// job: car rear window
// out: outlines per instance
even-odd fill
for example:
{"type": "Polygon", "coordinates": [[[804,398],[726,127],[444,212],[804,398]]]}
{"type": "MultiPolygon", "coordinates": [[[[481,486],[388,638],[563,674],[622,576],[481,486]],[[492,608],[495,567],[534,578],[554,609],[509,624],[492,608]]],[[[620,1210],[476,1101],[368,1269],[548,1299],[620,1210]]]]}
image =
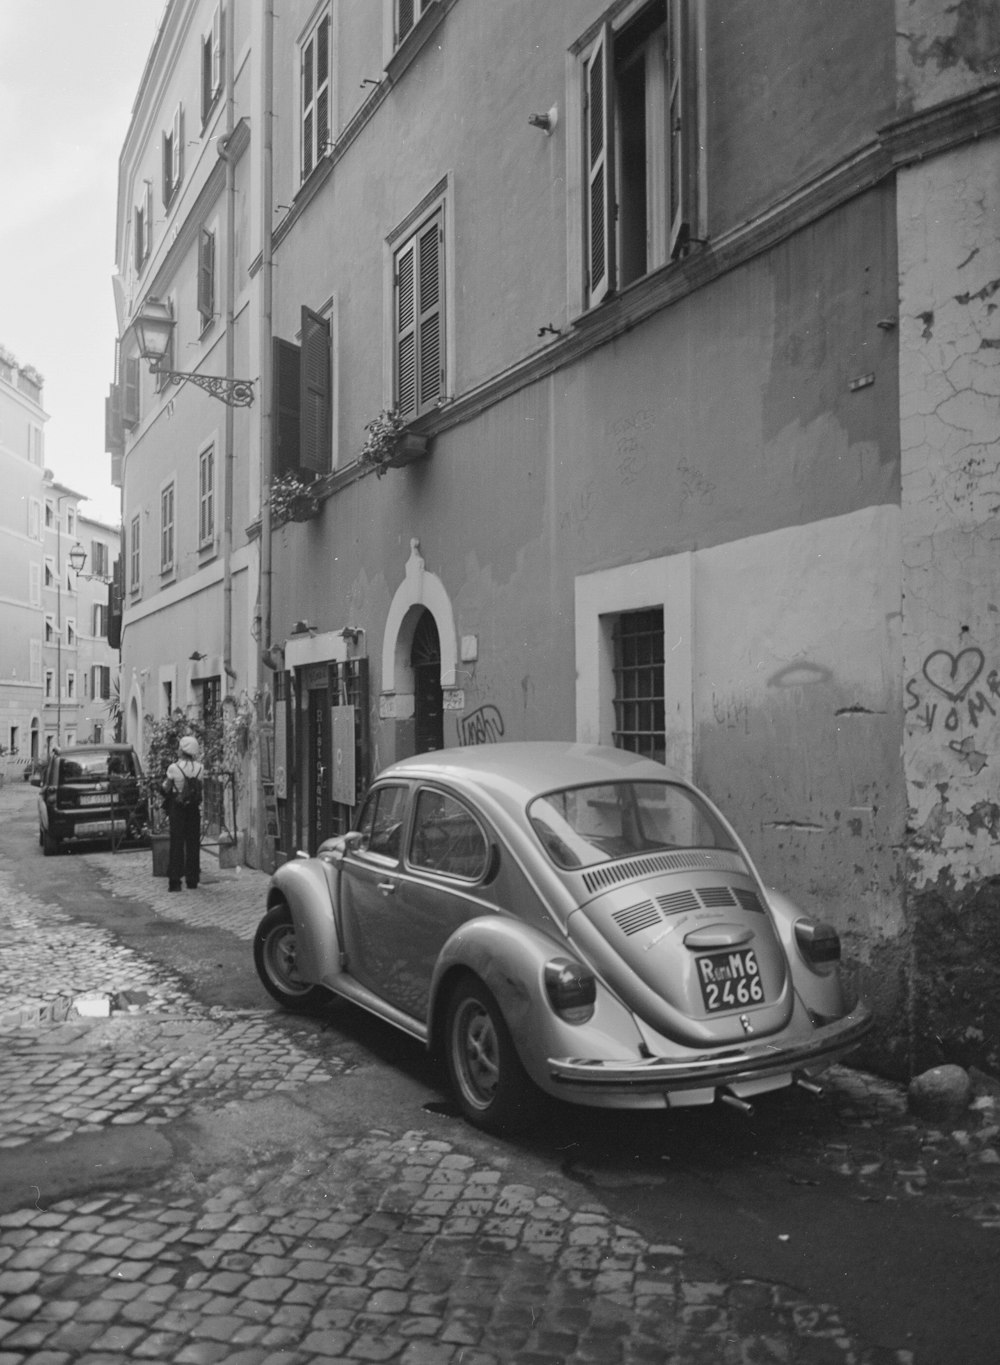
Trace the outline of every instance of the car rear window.
{"type": "Polygon", "coordinates": [[[60,765],[59,782],[106,780],[110,776],[133,776],[135,772],[134,755],[130,752],[103,753],[97,752],[62,757],[60,765]]]}
{"type": "Polygon", "coordinates": [[[567,788],[533,800],[528,809],[529,820],[545,851],[556,865],[567,870],[656,850],[719,848],[733,850],[736,846],[729,832],[694,792],[673,783],[643,782],[625,782],[567,788]]]}

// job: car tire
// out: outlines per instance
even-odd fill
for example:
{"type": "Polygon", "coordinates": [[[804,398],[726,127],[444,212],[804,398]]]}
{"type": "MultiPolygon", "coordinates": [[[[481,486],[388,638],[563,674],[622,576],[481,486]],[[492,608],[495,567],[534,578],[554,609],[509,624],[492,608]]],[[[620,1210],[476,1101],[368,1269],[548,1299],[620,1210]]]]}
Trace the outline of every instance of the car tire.
{"type": "Polygon", "coordinates": [[[255,934],[253,949],[255,967],[262,983],[271,996],[289,1010],[306,1010],[330,1003],[332,996],[322,987],[305,981],[298,972],[296,956],[296,934],[292,914],[286,903],[280,902],[271,908],[262,919],[255,934]]]}
{"type": "Polygon", "coordinates": [[[60,842],[58,838],[52,834],[48,829],[40,830],[43,853],[45,857],[58,855],[60,851],[60,842]]]}
{"type": "Polygon", "coordinates": [[[455,1098],[463,1115],[472,1125],[490,1132],[514,1132],[524,1129],[537,1114],[541,1096],[523,1067],[500,1009],[491,993],[478,978],[468,975],[452,991],[448,1005],[445,1030],[445,1062],[455,1098]]]}

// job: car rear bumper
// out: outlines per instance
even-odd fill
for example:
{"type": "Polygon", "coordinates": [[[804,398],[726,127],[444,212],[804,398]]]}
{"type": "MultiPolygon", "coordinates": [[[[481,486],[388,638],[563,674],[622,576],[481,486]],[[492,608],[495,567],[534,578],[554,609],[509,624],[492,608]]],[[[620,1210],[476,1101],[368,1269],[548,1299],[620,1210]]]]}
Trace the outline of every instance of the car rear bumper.
{"type": "Polygon", "coordinates": [[[861,1004],[841,1019],[815,1028],[807,1038],[783,1043],[766,1039],[745,1046],[678,1058],[654,1057],[646,1059],[614,1060],[576,1058],[549,1058],[549,1077],[556,1087],[567,1087],[579,1091],[667,1091],[731,1086],[786,1074],[790,1077],[797,1071],[830,1064],[859,1043],[872,1026],[873,1018],[868,1007],[861,1004]]]}

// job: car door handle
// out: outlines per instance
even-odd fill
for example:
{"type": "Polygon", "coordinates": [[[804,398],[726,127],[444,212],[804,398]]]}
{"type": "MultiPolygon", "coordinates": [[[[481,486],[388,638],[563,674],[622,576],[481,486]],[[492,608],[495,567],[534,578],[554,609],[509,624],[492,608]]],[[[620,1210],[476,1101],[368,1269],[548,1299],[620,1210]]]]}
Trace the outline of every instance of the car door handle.
{"type": "Polygon", "coordinates": [[[394,893],[396,889],[396,884],[390,881],[388,882],[381,882],[377,883],[377,888],[385,895],[394,893]]]}

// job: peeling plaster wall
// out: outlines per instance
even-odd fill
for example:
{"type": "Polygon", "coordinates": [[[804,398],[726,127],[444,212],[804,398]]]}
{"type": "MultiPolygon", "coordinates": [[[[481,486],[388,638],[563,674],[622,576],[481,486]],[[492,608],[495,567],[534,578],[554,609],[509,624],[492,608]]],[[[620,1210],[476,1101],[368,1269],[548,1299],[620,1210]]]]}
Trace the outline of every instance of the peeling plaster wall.
{"type": "MultiPolygon", "coordinates": [[[[944,1056],[1000,1067],[1000,712],[1000,283],[1000,139],[992,137],[901,171],[897,186],[900,292],[900,406],[903,524],[905,773],[909,815],[908,915],[914,932],[917,1062],[937,1059],[933,1037],[945,1038],[944,1056]]],[[[919,99],[924,66],[912,71],[914,98],[919,99]]],[[[960,28],[972,6],[959,6],[951,18],[960,28]]]]}
{"type": "Polygon", "coordinates": [[[913,113],[975,91],[983,84],[1000,78],[1000,9],[995,0],[959,0],[955,3],[945,3],[941,0],[897,0],[897,100],[899,114],[913,113]]]}

